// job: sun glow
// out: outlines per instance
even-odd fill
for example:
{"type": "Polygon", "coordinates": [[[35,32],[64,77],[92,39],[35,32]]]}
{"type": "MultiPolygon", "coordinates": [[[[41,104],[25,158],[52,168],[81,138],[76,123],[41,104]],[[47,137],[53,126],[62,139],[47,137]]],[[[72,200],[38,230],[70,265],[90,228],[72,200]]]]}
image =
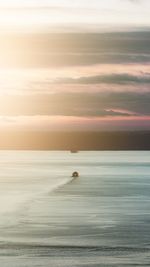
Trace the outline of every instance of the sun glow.
{"type": "MultiPolygon", "coordinates": [[[[59,23],[59,21],[62,21],[62,17],[57,14],[53,11],[51,15],[49,8],[47,9],[46,2],[42,1],[30,1],[24,0],[20,1],[14,0],[8,0],[4,2],[0,0],[0,30],[6,31],[7,30],[26,29],[26,27],[29,31],[36,28],[37,27],[45,27],[50,24],[56,21],[59,23]]],[[[52,2],[48,0],[49,4],[52,2]]]]}
{"type": "Polygon", "coordinates": [[[83,30],[83,28],[89,30],[95,30],[100,29],[106,30],[109,26],[109,30],[118,28],[119,29],[123,27],[128,28],[130,24],[133,27],[146,26],[150,26],[149,11],[150,5],[148,0],[143,1],[131,1],[109,0],[102,1],[98,0],[89,1],[81,0],[72,1],[68,0],[0,0],[0,30],[21,30],[19,29],[32,30],[41,27],[46,31],[46,27],[51,27],[51,30],[55,30],[54,26],[60,30],[67,30],[69,26],[69,29],[76,30],[78,29],[83,30]],[[140,5],[136,4],[140,2],[140,5]]]}
{"type": "Polygon", "coordinates": [[[38,6],[40,7],[44,5],[42,4],[46,4],[48,2],[54,2],[51,0],[47,1],[41,0],[43,1],[39,0],[4,0],[6,1],[0,0],[0,8],[17,8],[32,7],[38,6]]]}
{"type": "Polygon", "coordinates": [[[1,27],[0,28],[3,30],[13,30],[17,29],[28,28],[28,30],[31,25],[32,27],[33,28],[37,28],[35,27],[47,25],[48,19],[48,14],[43,14],[40,12],[29,12],[22,10],[19,11],[13,10],[10,11],[4,11],[0,13],[0,23],[1,27]]]}

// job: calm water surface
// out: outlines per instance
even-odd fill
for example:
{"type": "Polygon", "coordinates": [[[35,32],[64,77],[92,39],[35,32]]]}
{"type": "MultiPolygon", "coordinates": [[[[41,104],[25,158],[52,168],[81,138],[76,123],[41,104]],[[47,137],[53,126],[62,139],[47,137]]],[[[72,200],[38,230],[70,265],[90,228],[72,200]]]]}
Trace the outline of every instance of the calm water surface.
{"type": "Polygon", "coordinates": [[[111,266],[142,266],[150,266],[150,152],[81,152],[74,154],[68,152],[0,151],[0,266],[7,267],[29,267],[40,266],[47,267],[51,266],[60,267],[77,267],[84,266],[88,267],[111,266]],[[76,179],[71,179],[71,173],[76,170],[80,172],[80,177],[76,179]]]}

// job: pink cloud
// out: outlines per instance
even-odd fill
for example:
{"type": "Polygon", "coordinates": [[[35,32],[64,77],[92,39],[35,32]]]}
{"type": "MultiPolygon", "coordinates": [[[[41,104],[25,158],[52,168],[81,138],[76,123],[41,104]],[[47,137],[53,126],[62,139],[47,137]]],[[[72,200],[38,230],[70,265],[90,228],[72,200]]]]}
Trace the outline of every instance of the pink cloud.
{"type": "Polygon", "coordinates": [[[48,131],[59,130],[64,131],[69,130],[82,131],[87,130],[92,131],[92,130],[96,131],[107,130],[150,130],[150,116],[126,116],[128,117],[123,116],[115,117],[115,118],[110,116],[106,117],[91,118],[89,117],[78,117],[58,116],[19,116],[15,117],[0,117],[0,129],[2,130],[7,129],[12,130],[43,131],[48,131]]]}
{"type": "Polygon", "coordinates": [[[1,75],[0,84],[0,94],[20,94],[49,93],[70,92],[108,92],[150,92],[149,84],[136,84],[136,87],[133,83],[127,84],[117,85],[112,83],[111,86],[106,83],[100,84],[60,84],[56,84],[63,79],[74,79],[87,78],[97,76],[121,75],[132,75],[139,78],[146,77],[144,78],[150,77],[150,73],[149,64],[144,64],[102,64],[87,66],[75,66],[56,68],[30,69],[12,69],[14,70],[6,69],[0,69],[0,77],[1,75]]]}

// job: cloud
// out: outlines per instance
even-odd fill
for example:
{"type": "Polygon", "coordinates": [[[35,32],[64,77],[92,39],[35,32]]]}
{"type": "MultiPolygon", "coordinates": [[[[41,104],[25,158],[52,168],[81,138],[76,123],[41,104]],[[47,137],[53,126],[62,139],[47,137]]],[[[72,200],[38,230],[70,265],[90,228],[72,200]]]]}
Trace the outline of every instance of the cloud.
{"type": "Polygon", "coordinates": [[[101,75],[87,77],[73,78],[66,78],[58,79],[54,82],[56,83],[65,84],[97,84],[101,83],[114,84],[123,84],[130,83],[128,84],[135,83],[142,84],[140,83],[149,84],[150,82],[150,74],[137,76],[124,73],[125,74],[119,74],[101,75]]]}
{"type": "Polygon", "coordinates": [[[136,3],[136,4],[141,2],[143,0],[127,0],[132,3],[136,3]]]}
{"type": "Polygon", "coordinates": [[[150,62],[150,32],[126,33],[84,34],[80,33],[68,34],[63,33],[61,34],[24,34],[2,35],[0,45],[0,56],[1,60],[0,65],[2,67],[26,67],[30,68],[33,67],[37,68],[48,67],[75,66],[90,65],[106,63],[125,63],[150,62]]]}
{"type": "Polygon", "coordinates": [[[85,93],[73,93],[65,93],[47,94],[23,95],[19,95],[1,96],[0,101],[0,116],[32,116],[36,115],[41,116],[64,116],[71,117],[69,116],[86,117],[108,117],[106,116],[116,117],[123,116],[121,117],[140,116],[150,116],[150,92],[145,93],[127,92],[117,92],[85,93]]]}

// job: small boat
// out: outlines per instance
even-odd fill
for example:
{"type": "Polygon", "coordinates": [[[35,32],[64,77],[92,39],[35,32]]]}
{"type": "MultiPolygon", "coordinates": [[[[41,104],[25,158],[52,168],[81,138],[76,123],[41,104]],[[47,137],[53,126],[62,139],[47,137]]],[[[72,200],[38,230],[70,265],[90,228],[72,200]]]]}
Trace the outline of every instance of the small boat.
{"type": "Polygon", "coordinates": [[[79,173],[76,171],[72,173],[72,177],[76,178],[79,177],[79,173]]]}

